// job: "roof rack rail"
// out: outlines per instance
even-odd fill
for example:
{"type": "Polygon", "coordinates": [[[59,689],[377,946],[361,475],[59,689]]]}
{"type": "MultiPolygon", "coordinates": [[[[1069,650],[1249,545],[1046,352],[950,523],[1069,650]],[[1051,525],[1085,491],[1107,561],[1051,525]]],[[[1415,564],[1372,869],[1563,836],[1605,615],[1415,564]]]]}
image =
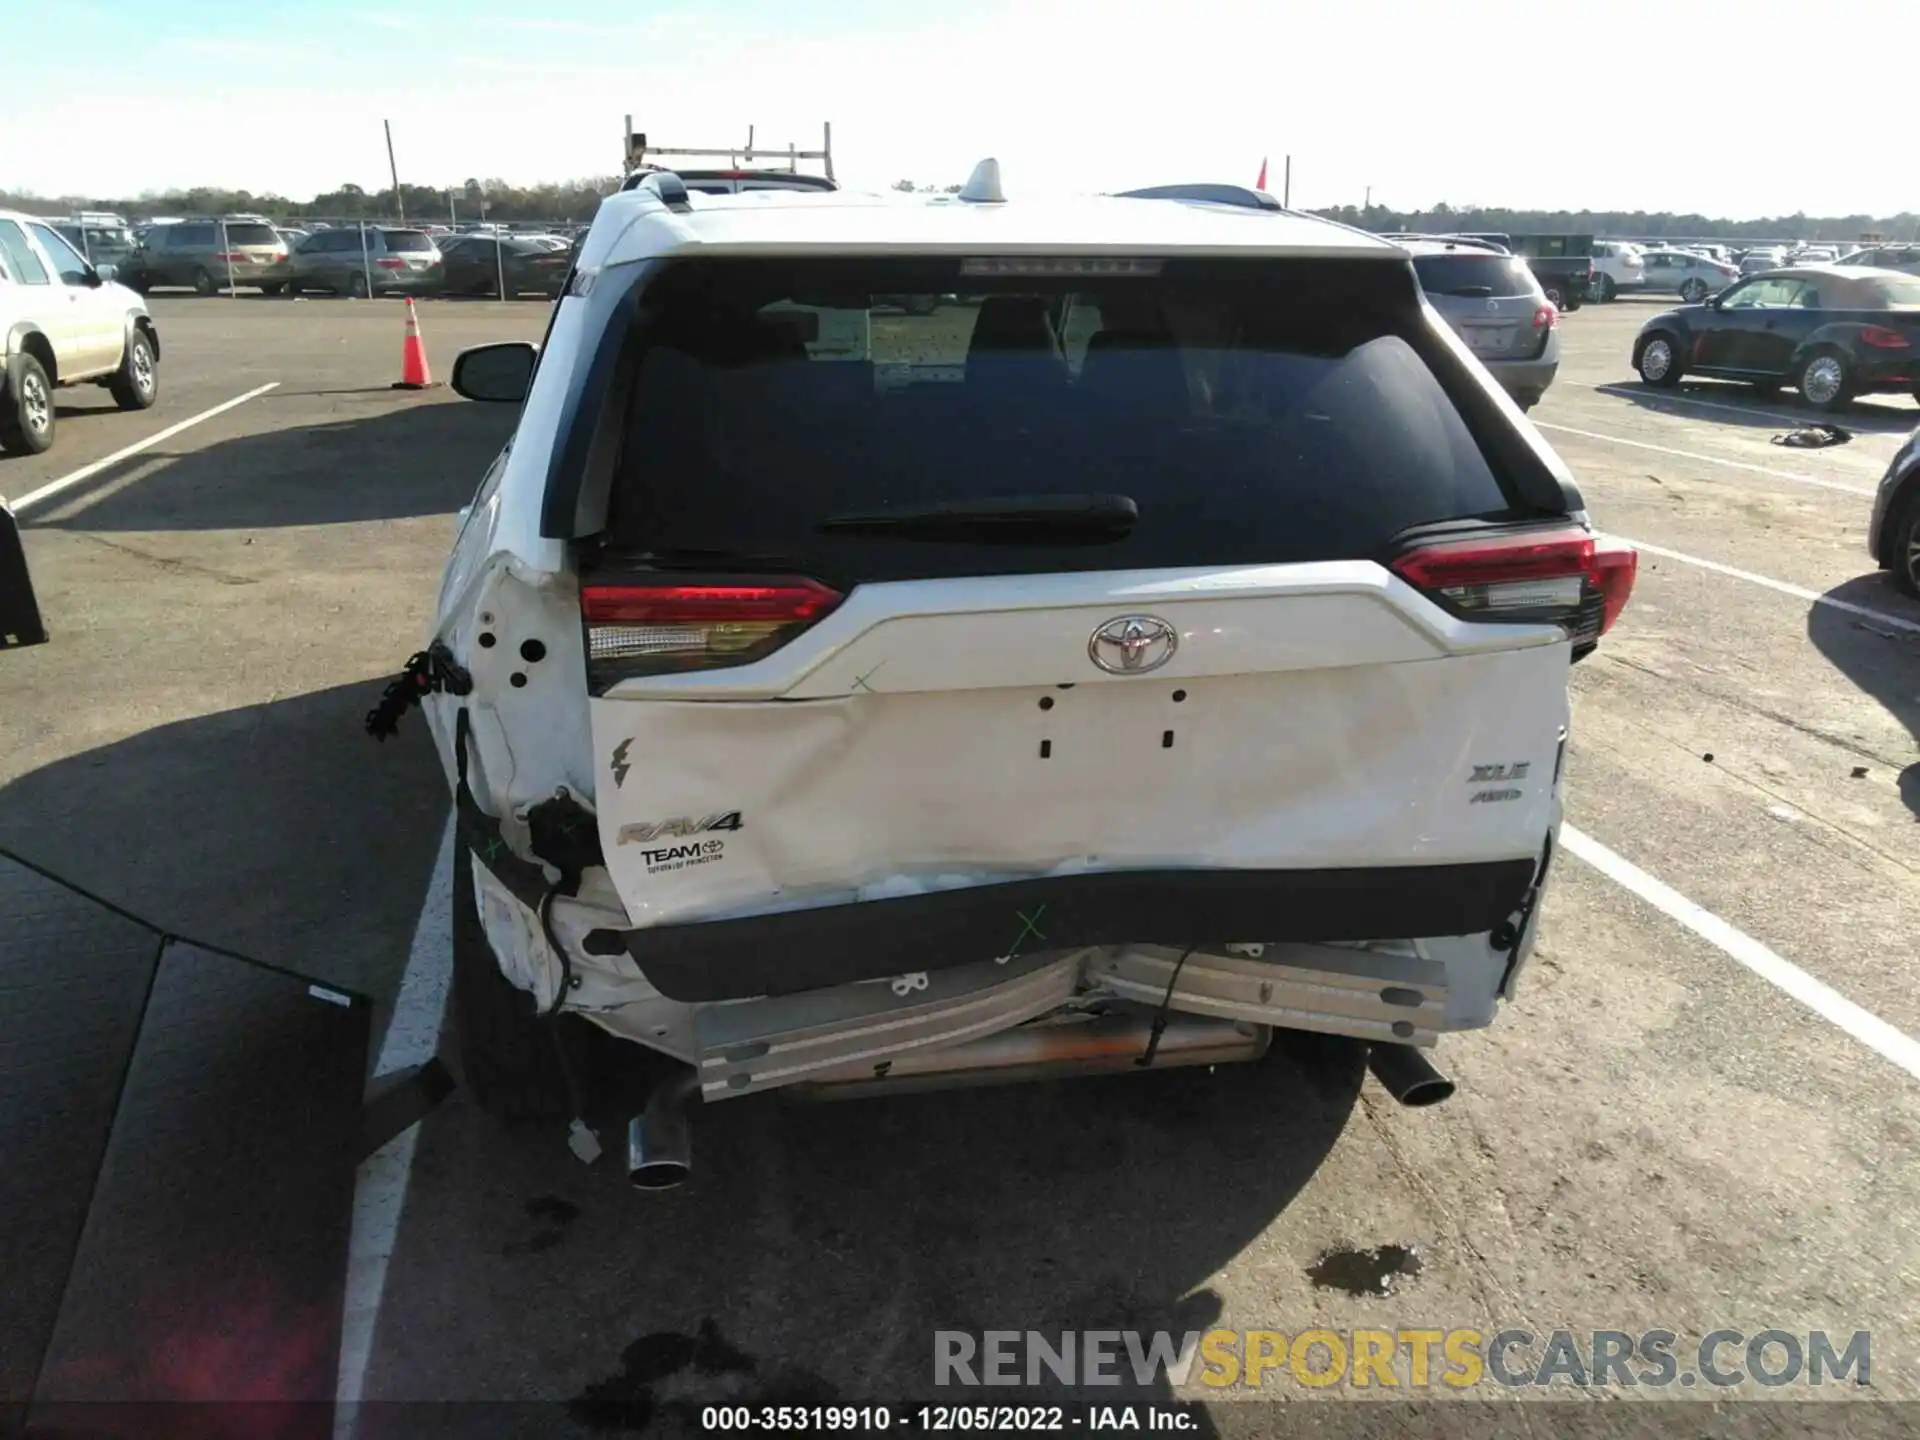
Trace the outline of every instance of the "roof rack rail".
{"type": "Polygon", "coordinates": [[[648,155],[690,158],[725,159],[733,170],[751,166],[756,159],[778,162],[784,160],[787,173],[799,173],[799,160],[817,160],[823,163],[825,178],[831,181],[835,178],[831,148],[831,122],[823,124],[823,147],[816,151],[799,149],[791,143],[784,147],[755,149],[754,126],[749,126],[746,147],[714,148],[679,148],[650,144],[646,134],[634,132],[630,114],[626,119],[623,174],[628,176],[649,168],[648,155]]]}
{"type": "Polygon", "coordinates": [[[1118,198],[1158,199],[1219,204],[1277,212],[1284,208],[1279,201],[1268,192],[1237,185],[1209,182],[1198,182],[1155,186],[1120,192],[1118,198]]]}

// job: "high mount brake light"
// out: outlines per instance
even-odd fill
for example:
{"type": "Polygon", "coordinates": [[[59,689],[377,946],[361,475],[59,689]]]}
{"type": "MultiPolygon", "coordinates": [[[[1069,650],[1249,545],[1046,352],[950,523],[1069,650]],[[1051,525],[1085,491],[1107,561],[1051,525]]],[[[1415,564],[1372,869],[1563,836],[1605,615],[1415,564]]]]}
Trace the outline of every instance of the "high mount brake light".
{"type": "Polygon", "coordinates": [[[1545,622],[1562,624],[1576,645],[1591,644],[1612,627],[1627,603],[1637,572],[1637,551],[1625,543],[1573,529],[1443,542],[1413,550],[1392,562],[1394,572],[1464,619],[1511,623],[1545,622]]]}
{"type": "Polygon", "coordinates": [[[832,611],[844,597],[831,588],[804,577],[770,576],[647,583],[588,584],[580,592],[590,686],[597,691],[625,678],[732,667],[751,663],[773,652],[832,611]]]}
{"type": "Polygon", "coordinates": [[[1041,277],[1055,276],[1142,277],[1157,276],[1162,270],[1162,260],[1152,257],[1030,257],[1009,256],[969,258],[961,262],[961,273],[965,276],[1041,277]]]}

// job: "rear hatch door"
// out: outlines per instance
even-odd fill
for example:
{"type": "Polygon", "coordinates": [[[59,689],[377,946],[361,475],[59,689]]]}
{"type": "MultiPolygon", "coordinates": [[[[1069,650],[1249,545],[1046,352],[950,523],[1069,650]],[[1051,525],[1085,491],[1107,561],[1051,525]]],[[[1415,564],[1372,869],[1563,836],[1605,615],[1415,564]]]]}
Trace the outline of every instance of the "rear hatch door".
{"type": "Polygon", "coordinates": [[[1510,256],[1464,251],[1417,256],[1413,264],[1422,286],[1435,305],[1478,358],[1488,362],[1536,357],[1544,347],[1547,328],[1535,323],[1545,299],[1538,282],[1524,261],[1510,256]]]}
{"type": "Polygon", "coordinates": [[[276,271],[285,266],[288,252],[287,245],[271,225],[251,222],[227,222],[223,229],[225,253],[231,257],[231,264],[236,276],[259,277],[276,271]]]}
{"type": "Polygon", "coordinates": [[[636,924],[739,916],[1025,879],[1156,868],[1365,870],[1533,860],[1543,845],[1565,722],[1570,624],[1599,624],[1589,542],[1550,515],[1524,514],[1412,341],[1391,331],[1420,313],[1410,280],[1384,309],[1374,262],[1192,268],[1123,279],[923,272],[901,264],[743,261],[689,263],[656,281],[606,531],[578,550],[600,833],[611,876],[636,924]],[[921,295],[920,315],[872,302],[921,295]]]}
{"type": "Polygon", "coordinates": [[[385,253],[380,263],[383,268],[410,275],[421,275],[431,271],[441,261],[440,253],[431,236],[423,231],[394,229],[383,232],[384,248],[385,253]]]}

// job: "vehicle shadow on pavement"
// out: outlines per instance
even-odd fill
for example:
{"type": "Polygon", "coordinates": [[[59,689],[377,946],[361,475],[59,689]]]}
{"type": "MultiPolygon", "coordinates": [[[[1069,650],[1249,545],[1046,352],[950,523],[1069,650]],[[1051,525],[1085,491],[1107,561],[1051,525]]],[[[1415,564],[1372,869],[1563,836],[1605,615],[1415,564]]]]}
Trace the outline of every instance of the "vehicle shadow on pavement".
{"type": "Polygon", "coordinates": [[[447,792],[423,726],[408,726],[386,746],[371,742],[361,726],[384,684],[366,681],[168,724],[51,763],[0,786],[0,846],[166,931],[386,999],[404,965],[448,814],[447,792]]]}
{"type": "MultiPolygon", "coordinates": [[[[1363,1079],[1363,1050],[1350,1042],[1298,1038],[1256,1064],[805,1105],[759,1096],[694,1109],[694,1178],[677,1192],[646,1194],[628,1188],[617,1150],[590,1170],[568,1156],[559,1125],[509,1132],[455,1097],[423,1133],[368,1375],[368,1398],[437,1402],[545,1401],[524,1433],[695,1433],[702,1405],[1170,1399],[1164,1379],[1140,1385],[1117,1339],[1119,1384],[1097,1388],[993,1389],[935,1388],[935,1332],[1039,1331],[1054,1348],[1073,1331],[1206,1332],[1223,1312],[1211,1282],[1239,1252],[1265,1237],[1326,1158],[1354,1109],[1363,1079]]],[[[424,1407],[377,1408],[361,1436],[432,1433],[424,1407]]],[[[469,1425],[496,1408],[454,1403],[446,1423],[469,1425]]],[[[1274,1256],[1269,1265],[1306,1267],[1314,1255],[1274,1256]]],[[[515,1433],[503,1405],[486,1433],[515,1433]]]]}
{"type": "MultiPolygon", "coordinates": [[[[128,485],[124,477],[154,462],[153,452],[130,456],[61,495],[60,506],[97,496],[67,519],[57,509],[39,523],[51,528],[90,532],[241,530],[350,523],[447,514],[469,502],[485,470],[508,439],[517,418],[517,407],[415,400],[373,413],[240,435],[180,454],[128,485]]],[[[275,398],[255,402],[271,417],[275,398]]]]}
{"type": "Polygon", "coordinates": [[[1895,396],[1875,396],[1857,400],[1840,412],[1827,413],[1799,403],[1797,394],[1788,391],[1770,399],[1760,399],[1749,386],[1719,382],[1683,382],[1672,390],[1649,389],[1626,380],[1593,385],[1592,390],[1599,395],[1627,400],[1642,409],[1670,416],[1676,414],[1673,403],[1694,400],[1718,405],[1713,423],[1781,432],[1812,424],[1829,423],[1860,433],[1905,435],[1920,424],[1920,410],[1895,396]],[[1749,412],[1743,417],[1730,415],[1731,409],[1749,412]]]}
{"type": "MultiPolygon", "coordinates": [[[[1860,690],[1877,701],[1904,726],[1913,740],[1897,780],[1901,799],[1916,817],[1920,819],[1920,635],[1883,626],[1870,617],[1855,615],[1828,605],[1813,605],[1808,614],[1808,634],[1815,647],[1860,690]]],[[[1826,598],[1911,619],[1920,624],[1920,609],[1902,596],[1879,574],[1854,578],[1828,591],[1826,598]]]]}

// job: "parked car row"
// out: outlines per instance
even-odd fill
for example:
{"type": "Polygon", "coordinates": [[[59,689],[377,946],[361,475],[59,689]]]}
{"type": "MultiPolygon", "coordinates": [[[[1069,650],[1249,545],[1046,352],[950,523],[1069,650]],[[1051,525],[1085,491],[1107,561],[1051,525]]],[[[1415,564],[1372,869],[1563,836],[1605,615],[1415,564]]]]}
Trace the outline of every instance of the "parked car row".
{"type": "MultiPolygon", "coordinates": [[[[1842,257],[1838,246],[1814,244],[1791,247],[1765,245],[1743,248],[1711,243],[1679,243],[1661,244],[1609,239],[1595,241],[1592,248],[1595,275],[1592,298],[1605,302],[1630,293],[1676,294],[1695,304],[1744,276],[1763,273],[1789,265],[1837,263],[1842,257]]],[[[1855,258],[1866,251],[1845,256],[1845,263],[1876,265],[1878,260],[1855,258]]],[[[1915,252],[1916,246],[1894,246],[1889,251],[1915,252]]],[[[1913,255],[1916,271],[1920,273],[1920,251],[1913,255]]]]}
{"type": "Polygon", "coordinates": [[[231,217],[225,219],[170,221],[147,226],[120,267],[127,284],[142,292],[165,287],[187,287],[202,295],[251,286],[269,295],[327,292],[360,298],[383,295],[559,295],[571,268],[571,246],[568,237],[548,234],[458,233],[397,225],[282,229],[261,218],[231,217]]]}

